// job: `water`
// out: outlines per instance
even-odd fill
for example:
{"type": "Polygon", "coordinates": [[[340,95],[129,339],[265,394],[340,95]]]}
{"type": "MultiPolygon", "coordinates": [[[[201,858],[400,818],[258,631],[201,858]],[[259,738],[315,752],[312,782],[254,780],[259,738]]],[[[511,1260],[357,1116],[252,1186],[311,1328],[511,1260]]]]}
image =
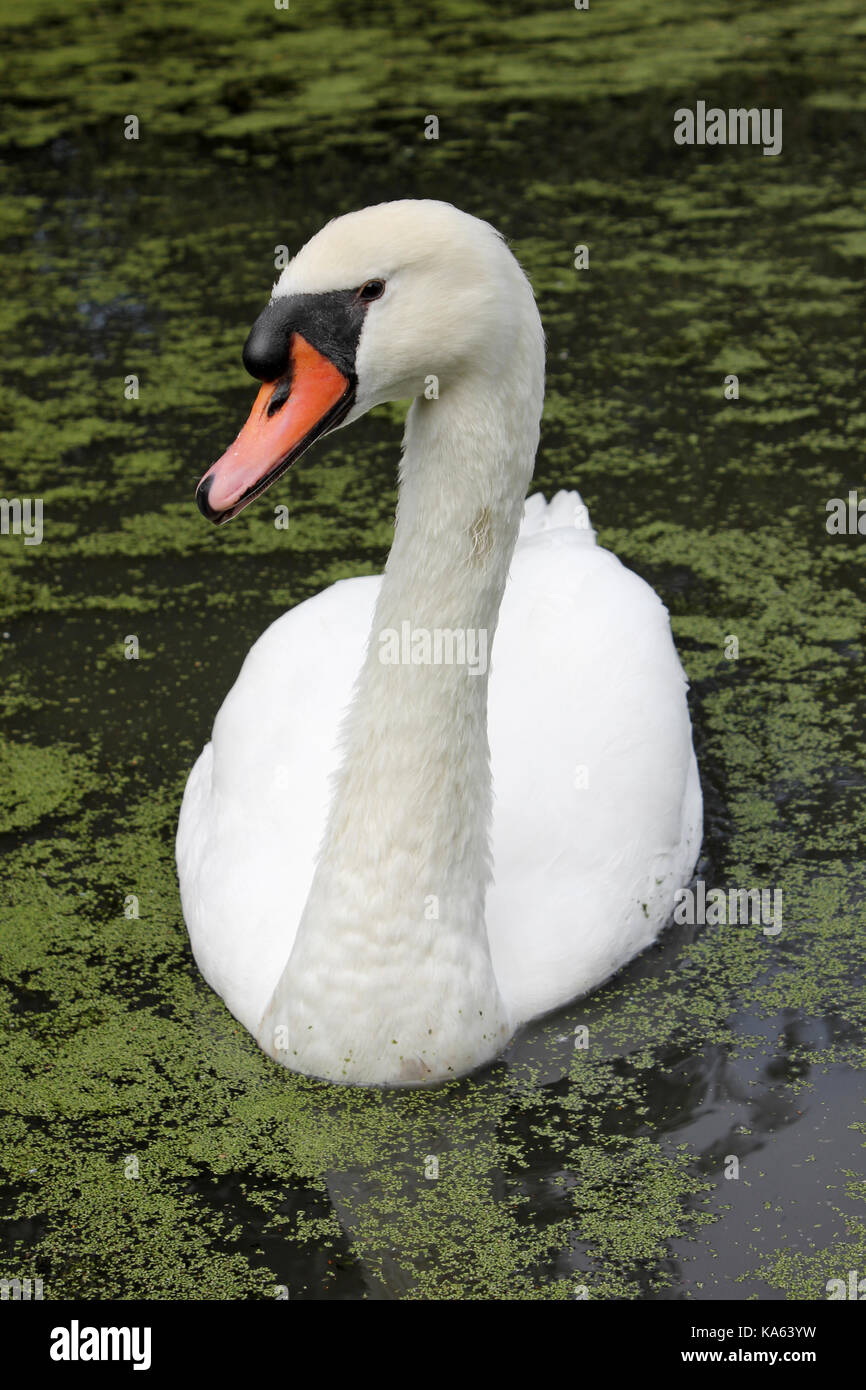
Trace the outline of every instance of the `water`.
{"type": "Polygon", "coordinates": [[[0,536],[2,595],[3,1088],[4,1275],[43,1276],[46,1297],[269,1298],[282,1285],[293,1298],[620,1298],[821,1298],[827,1279],[866,1269],[863,1170],[864,1123],[863,538],[827,535],[826,502],[864,484],[862,280],[866,247],[862,78],[865,26],[854,3],[693,6],[616,0],[583,13],[551,5],[309,6],[276,15],[251,3],[127,7],[0,6],[9,64],[0,225],[5,241],[0,474],[3,496],[44,498],[44,543],[0,536]],[[663,596],[687,672],[708,816],[701,875],[712,885],[782,888],[785,926],[775,939],[748,927],[677,927],[597,995],[527,1029],[492,1068],[435,1092],[342,1092],[275,1069],[200,979],[189,954],[174,878],[172,842],[183,781],[252,640],[280,612],[342,576],[380,571],[391,539],[401,407],[388,407],[315,449],[264,501],[218,532],[193,507],[193,486],[245,418],[254,389],[240,367],[240,346],[274,279],[274,247],[296,248],[331,215],[394,196],[441,196],[499,225],[533,278],[548,337],[548,395],[535,485],[580,487],[600,537],[663,596]],[[697,102],[783,107],[784,153],[673,146],[673,109],[697,102]],[[275,503],[289,503],[290,530],[273,529],[275,503]],[[139,113],[140,140],[122,138],[126,114],[139,113]],[[590,245],[590,270],[573,269],[576,244],[590,245]],[[723,399],[726,374],[739,375],[740,400],[723,399]],[[440,140],[423,139],[427,114],[439,114],[440,140]],[[123,397],[128,375],[139,377],[139,399],[123,397]],[[122,656],[133,633],[142,658],[122,656]]]}

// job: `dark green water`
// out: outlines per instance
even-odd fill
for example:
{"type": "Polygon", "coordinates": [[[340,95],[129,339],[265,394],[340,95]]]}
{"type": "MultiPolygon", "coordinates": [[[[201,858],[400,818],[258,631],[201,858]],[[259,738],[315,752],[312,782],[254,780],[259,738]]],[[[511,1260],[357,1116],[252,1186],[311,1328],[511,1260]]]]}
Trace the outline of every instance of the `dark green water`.
{"type": "Polygon", "coordinates": [[[866,263],[866,21],[856,0],[768,4],[593,0],[586,14],[560,3],[294,4],[286,14],[248,0],[126,5],[1,2],[3,317],[1,495],[44,499],[43,544],[0,535],[2,598],[2,1229],[1,1277],[42,1276],[46,1297],[259,1298],[286,1284],[292,1298],[574,1298],[812,1298],[866,1263],[864,1067],[866,1063],[863,632],[866,537],[827,535],[826,502],[865,485],[863,274],[866,263]],[[489,1071],[431,1093],[348,1092],[290,1076],[267,1060],[197,975],[180,913],[171,846],[184,779],[251,642],[278,613],[340,577],[381,570],[390,540],[401,410],[388,407],[317,448],[268,498],[225,529],[209,528],[192,505],[195,481],[235,434],[253,395],[239,349],[274,280],[274,246],[297,247],[330,216],[386,198],[440,196],[499,225],[535,282],[549,343],[549,385],[536,487],[580,487],[602,542],[654,585],[669,608],[688,677],[708,815],[701,874],[712,885],[782,888],[785,925],[777,938],[738,926],[678,927],[600,993],[529,1029],[489,1071]],[[783,108],[784,151],[674,146],[673,110],[696,103],[783,108]],[[270,502],[290,504],[290,530],[275,531],[270,502]],[[575,244],[590,245],[590,270],[573,269],[575,244]],[[424,140],[426,115],[439,115],[440,140],[424,140]],[[740,400],[723,398],[728,373],[739,375],[740,400]],[[127,114],[140,117],[139,140],[123,139],[127,114]],[[123,659],[127,635],[139,637],[140,660],[123,659]],[[590,1048],[572,1046],[579,1023],[589,1024],[590,1048]],[[128,374],[140,379],[139,399],[123,398],[128,374]]]}

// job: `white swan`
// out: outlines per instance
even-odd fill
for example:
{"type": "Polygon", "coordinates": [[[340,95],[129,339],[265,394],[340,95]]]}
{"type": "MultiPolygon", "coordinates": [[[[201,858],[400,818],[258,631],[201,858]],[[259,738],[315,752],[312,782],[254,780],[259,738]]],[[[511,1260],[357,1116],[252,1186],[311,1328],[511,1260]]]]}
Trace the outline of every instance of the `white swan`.
{"type": "Polygon", "coordinates": [[[242,434],[199,484],[198,504],[216,522],[234,515],[321,434],[387,400],[414,398],[406,423],[395,537],[383,576],[340,582],[282,616],[254,644],[188,780],[178,828],[177,857],[184,916],[201,973],[267,1053],[294,1071],[356,1084],[416,1084],[462,1074],[496,1056],[519,1024],[593,989],[654,940],[671,914],[675,892],[692,874],[701,839],[702,805],[681,668],[664,606],[648,586],[596,543],[577,492],[523,502],[533,469],[543,397],[543,333],[530,285],[502,238],[491,226],[438,201],[401,201],[342,216],[317,233],[283,272],[245,347],[244,362],[264,383],[242,434]]]}

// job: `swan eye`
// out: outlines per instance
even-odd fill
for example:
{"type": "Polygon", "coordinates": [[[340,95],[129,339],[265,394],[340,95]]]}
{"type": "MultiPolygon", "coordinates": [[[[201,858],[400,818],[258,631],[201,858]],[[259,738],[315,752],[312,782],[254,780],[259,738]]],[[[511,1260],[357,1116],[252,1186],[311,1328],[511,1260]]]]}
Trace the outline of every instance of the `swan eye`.
{"type": "Polygon", "coordinates": [[[358,299],[362,302],[366,303],[371,302],[381,297],[385,289],[385,281],[377,279],[366,282],[357,292],[358,299]]]}

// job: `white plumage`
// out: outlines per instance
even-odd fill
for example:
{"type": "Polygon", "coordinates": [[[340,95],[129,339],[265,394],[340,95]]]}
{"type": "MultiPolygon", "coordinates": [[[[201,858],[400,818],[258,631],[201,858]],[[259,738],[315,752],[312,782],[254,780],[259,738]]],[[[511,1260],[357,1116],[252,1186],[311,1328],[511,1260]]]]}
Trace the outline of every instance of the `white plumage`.
{"type": "Polygon", "coordinates": [[[494,1057],[519,1023],[592,990],[652,941],[670,917],[675,891],[689,881],[700,845],[702,808],[683,677],[664,606],[647,585],[597,544],[577,492],[523,499],[534,459],[543,389],[543,347],[537,312],[527,281],[501,239],[485,224],[441,203],[409,202],[371,208],[329,224],[289,265],[274,295],[344,288],[379,274],[389,287],[366,321],[357,355],[358,397],[349,421],[382,399],[416,395],[407,423],[395,541],[384,577],[344,580],[280,617],[255,643],[189,778],[178,828],[177,857],[184,913],[201,973],[276,1061],[310,1074],[363,1084],[411,1084],[459,1074],[494,1057]],[[486,630],[491,641],[489,682],[463,665],[383,665],[379,633],[405,622],[414,628],[486,630]],[[438,376],[438,400],[422,395],[431,372],[438,376]]]}

